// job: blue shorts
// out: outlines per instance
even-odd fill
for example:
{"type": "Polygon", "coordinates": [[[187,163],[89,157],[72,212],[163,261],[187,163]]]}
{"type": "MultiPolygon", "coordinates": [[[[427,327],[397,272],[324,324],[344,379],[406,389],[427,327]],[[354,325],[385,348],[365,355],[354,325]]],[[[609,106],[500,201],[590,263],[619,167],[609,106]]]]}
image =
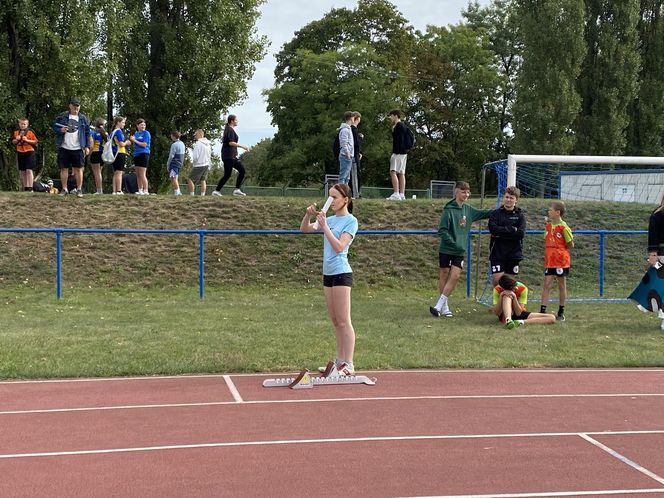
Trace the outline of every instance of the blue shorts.
{"type": "Polygon", "coordinates": [[[169,166],[169,177],[171,178],[175,178],[179,176],[180,168],[180,166],[169,166]]]}

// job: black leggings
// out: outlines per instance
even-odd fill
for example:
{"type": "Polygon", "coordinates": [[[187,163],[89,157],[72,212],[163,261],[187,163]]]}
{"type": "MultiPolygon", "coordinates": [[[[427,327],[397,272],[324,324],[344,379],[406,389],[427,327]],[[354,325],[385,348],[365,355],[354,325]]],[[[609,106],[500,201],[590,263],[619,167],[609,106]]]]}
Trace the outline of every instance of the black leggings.
{"type": "Polygon", "coordinates": [[[237,157],[233,159],[223,159],[224,171],[223,177],[219,181],[216,188],[216,191],[221,191],[221,190],[230,177],[233,169],[237,169],[238,173],[236,180],[236,184],[235,188],[240,189],[245,176],[245,169],[242,163],[237,157]]]}

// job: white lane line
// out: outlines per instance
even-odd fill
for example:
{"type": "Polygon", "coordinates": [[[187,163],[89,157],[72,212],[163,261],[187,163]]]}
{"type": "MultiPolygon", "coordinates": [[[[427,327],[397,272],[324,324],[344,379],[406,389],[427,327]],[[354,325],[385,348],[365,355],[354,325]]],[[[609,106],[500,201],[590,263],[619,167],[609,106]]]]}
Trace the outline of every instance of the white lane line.
{"type": "MultiPolygon", "coordinates": [[[[530,374],[553,373],[557,374],[568,373],[582,374],[587,373],[623,373],[627,374],[650,373],[664,373],[664,368],[609,368],[605,369],[481,369],[449,369],[443,370],[423,369],[401,370],[369,370],[359,372],[367,375],[379,373],[384,374],[442,374],[446,375],[453,374],[482,374],[486,373],[517,374],[530,374]]],[[[139,381],[170,380],[194,380],[204,378],[221,378],[225,374],[193,374],[191,375],[151,376],[122,377],[80,378],[58,379],[14,380],[0,381],[0,385],[37,384],[61,383],[98,382],[139,381]]],[[[231,373],[237,377],[248,377],[293,376],[299,372],[280,372],[278,373],[231,373]]]]}
{"type": "Polygon", "coordinates": [[[653,479],[661,484],[664,484],[664,478],[654,473],[618,452],[591,437],[585,433],[581,433],[579,436],[590,443],[606,452],[615,458],[638,471],[653,479]]]}
{"type": "Polygon", "coordinates": [[[0,410],[0,416],[5,415],[53,413],[89,411],[121,410],[161,408],[197,407],[233,405],[241,402],[246,405],[298,404],[346,402],[394,401],[459,400],[508,399],[595,398],[663,398],[664,394],[538,394],[480,395],[438,395],[416,396],[391,396],[347,398],[295,399],[271,400],[243,400],[238,391],[238,399],[234,394],[235,401],[220,401],[181,403],[146,404],[130,405],[123,405],[42,409],[0,410]]]}
{"type": "Polygon", "coordinates": [[[634,489],[612,490],[582,491],[543,492],[521,493],[490,494],[472,495],[444,495],[411,497],[414,498],[528,498],[551,497],[580,496],[593,496],[639,494],[659,493],[664,492],[664,488],[657,488],[655,489],[634,489]]]}
{"type": "MultiPolygon", "coordinates": [[[[581,434],[577,432],[561,433],[537,433],[503,434],[449,435],[394,436],[381,436],[334,438],[282,440],[246,441],[154,446],[64,451],[6,454],[0,454],[0,459],[11,459],[41,457],[54,457],[99,454],[142,452],[189,449],[239,447],[319,444],[340,443],[375,442],[451,440],[486,439],[533,438],[556,437],[577,437],[581,434]]],[[[664,430],[657,431],[627,431],[605,432],[585,432],[582,434],[605,435],[646,434],[664,434],[664,430]]]]}
{"type": "Polygon", "coordinates": [[[233,382],[229,375],[224,375],[223,378],[228,388],[234,399],[236,403],[242,403],[243,399],[240,394],[237,388],[233,382]]]}

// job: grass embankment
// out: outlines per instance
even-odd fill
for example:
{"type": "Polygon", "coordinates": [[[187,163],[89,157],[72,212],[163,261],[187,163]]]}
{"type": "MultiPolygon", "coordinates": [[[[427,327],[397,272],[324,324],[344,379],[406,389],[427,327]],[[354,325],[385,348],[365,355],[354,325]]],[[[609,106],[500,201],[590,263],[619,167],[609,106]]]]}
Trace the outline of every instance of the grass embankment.
{"type": "MultiPolygon", "coordinates": [[[[182,235],[63,235],[63,300],[54,297],[54,236],[49,234],[0,234],[0,302],[3,306],[3,326],[0,332],[0,378],[291,370],[316,367],[333,355],[334,343],[320,288],[321,241],[319,236],[213,235],[206,237],[206,299],[197,299],[197,236],[182,235]]],[[[425,236],[363,236],[353,244],[350,256],[357,284],[353,299],[353,321],[358,334],[356,362],[359,368],[567,366],[581,367],[664,366],[664,337],[653,314],[641,314],[628,304],[568,305],[568,322],[508,332],[480,305],[463,297],[463,281],[451,300],[458,314],[452,319],[433,319],[427,309],[436,294],[437,238],[425,236]]],[[[57,198],[44,195],[0,194],[0,227],[70,227],[228,229],[297,229],[308,200],[271,198],[203,198],[86,196],[82,199],[57,198]]],[[[358,201],[355,212],[363,229],[435,229],[443,201],[418,200],[405,202],[358,201]]],[[[622,298],[640,277],[643,266],[645,236],[610,236],[607,247],[607,288],[609,295],[622,298]]],[[[603,203],[570,203],[567,220],[574,229],[639,229],[645,227],[650,207],[603,203]]],[[[570,290],[592,295],[597,292],[597,236],[577,236],[570,290]]],[[[522,278],[538,293],[541,277],[541,237],[533,235],[528,237],[522,278]]],[[[539,227],[547,202],[523,200],[534,230],[539,227]]]]}

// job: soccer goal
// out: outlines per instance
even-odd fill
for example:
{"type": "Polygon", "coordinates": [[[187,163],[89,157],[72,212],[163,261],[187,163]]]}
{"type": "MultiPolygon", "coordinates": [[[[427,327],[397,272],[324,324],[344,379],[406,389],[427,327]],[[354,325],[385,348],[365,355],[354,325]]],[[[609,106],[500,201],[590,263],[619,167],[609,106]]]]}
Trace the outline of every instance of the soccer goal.
{"type": "MultiPolygon", "coordinates": [[[[550,200],[559,199],[566,203],[569,212],[563,217],[570,225],[575,235],[575,247],[572,251],[572,271],[568,284],[568,302],[626,300],[625,283],[616,277],[633,274],[635,285],[643,271],[648,217],[653,208],[659,204],[664,193],[664,157],[529,155],[509,155],[507,159],[485,165],[484,172],[495,170],[496,206],[500,204],[506,186],[517,186],[521,193],[520,207],[525,211],[528,222],[528,231],[524,241],[524,258],[521,267],[524,280],[534,291],[534,297],[540,293],[543,251],[542,232],[550,200]]],[[[473,258],[477,272],[475,276],[475,295],[482,303],[490,300],[491,285],[488,276],[489,231],[484,228],[473,249],[473,258]]],[[[552,295],[552,302],[558,297],[552,295]]],[[[486,191],[484,183],[481,190],[486,191]]]]}

